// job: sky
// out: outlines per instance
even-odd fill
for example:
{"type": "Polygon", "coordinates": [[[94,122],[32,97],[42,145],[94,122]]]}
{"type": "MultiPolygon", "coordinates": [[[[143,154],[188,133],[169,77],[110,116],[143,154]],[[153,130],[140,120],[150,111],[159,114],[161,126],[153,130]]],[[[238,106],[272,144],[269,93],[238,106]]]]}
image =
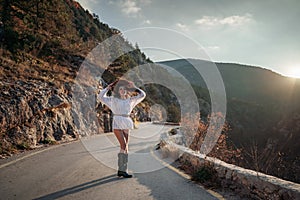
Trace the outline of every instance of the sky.
{"type": "Polygon", "coordinates": [[[209,60],[217,62],[226,62],[243,64],[262,67],[289,76],[300,77],[300,0],[195,0],[81,0],[77,0],[84,8],[98,15],[101,22],[107,23],[111,27],[119,29],[128,40],[133,44],[137,43],[142,51],[154,62],[182,58],[203,58],[195,48],[188,42],[177,42],[183,40],[190,40],[203,50],[201,54],[204,52],[209,60]],[[149,48],[149,41],[154,41],[155,47],[164,44],[161,48],[149,48]],[[141,36],[141,30],[148,30],[148,35],[141,36]],[[175,47],[178,51],[175,52],[175,47]]]}

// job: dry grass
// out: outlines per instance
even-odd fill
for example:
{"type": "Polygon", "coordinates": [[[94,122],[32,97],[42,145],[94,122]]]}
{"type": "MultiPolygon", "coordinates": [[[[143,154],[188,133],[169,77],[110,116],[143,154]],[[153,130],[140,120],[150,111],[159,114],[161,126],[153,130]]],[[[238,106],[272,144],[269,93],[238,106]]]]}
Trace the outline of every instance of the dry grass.
{"type": "Polygon", "coordinates": [[[75,71],[71,71],[71,67],[63,66],[56,64],[52,64],[41,60],[24,53],[21,59],[17,61],[4,57],[0,58],[0,79],[12,83],[19,80],[21,81],[28,82],[28,80],[33,81],[40,81],[48,83],[54,83],[55,86],[58,87],[62,86],[65,82],[73,82],[75,75],[75,71]]]}

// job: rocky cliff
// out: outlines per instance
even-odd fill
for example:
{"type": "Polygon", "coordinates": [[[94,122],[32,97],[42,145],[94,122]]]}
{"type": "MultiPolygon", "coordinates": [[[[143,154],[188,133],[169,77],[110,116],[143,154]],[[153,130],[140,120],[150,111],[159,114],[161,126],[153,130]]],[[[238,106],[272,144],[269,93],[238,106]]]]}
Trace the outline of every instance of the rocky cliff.
{"type": "MultiPolygon", "coordinates": [[[[12,0],[3,0],[0,6],[0,37],[1,43],[0,56],[0,155],[6,156],[21,150],[31,149],[44,144],[52,144],[74,140],[78,139],[78,124],[74,123],[74,113],[72,113],[72,88],[79,69],[86,56],[97,44],[114,35],[121,34],[118,30],[111,28],[106,24],[100,22],[98,16],[92,14],[82,8],[75,0],[54,0],[44,1],[36,0],[30,1],[12,0]]],[[[134,52],[120,57],[103,75],[105,80],[110,82],[138,63],[149,62],[141,51],[133,48],[134,52]]],[[[100,83],[98,87],[92,92],[96,93],[101,87],[100,83]]],[[[121,40],[128,45],[130,44],[120,36],[121,40]]],[[[101,115],[101,108],[97,114],[101,115]]]]}

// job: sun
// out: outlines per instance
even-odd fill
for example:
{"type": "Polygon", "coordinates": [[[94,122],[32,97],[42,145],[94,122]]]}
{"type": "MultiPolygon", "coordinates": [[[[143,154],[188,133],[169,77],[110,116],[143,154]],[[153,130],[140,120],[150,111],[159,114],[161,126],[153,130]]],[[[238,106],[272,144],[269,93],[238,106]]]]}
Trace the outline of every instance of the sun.
{"type": "Polygon", "coordinates": [[[300,66],[298,67],[291,67],[288,71],[286,75],[290,77],[296,78],[300,78],[300,66]]]}

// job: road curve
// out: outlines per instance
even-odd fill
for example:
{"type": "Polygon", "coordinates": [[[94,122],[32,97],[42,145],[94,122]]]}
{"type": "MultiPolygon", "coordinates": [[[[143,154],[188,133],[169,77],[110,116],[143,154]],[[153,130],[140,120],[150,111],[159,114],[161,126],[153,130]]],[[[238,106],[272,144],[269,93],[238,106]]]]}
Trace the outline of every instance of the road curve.
{"type": "Polygon", "coordinates": [[[210,193],[162,164],[157,158],[160,154],[153,149],[159,138],[159,133],[171,127],[141,123],[139,129],[132,131],[130,140],[129,171],[134,172],[134,177],[130,179],[120,178],[116,177],[116,160],[118,149],[117,142],[113,134],[105,134],[90,137],[81,141],[60,145],[54,148],[27,156],[23,159],[0,166],[0,199],[77,199],[124,200],[172,199],[204,200],[219,199],[210,193]]]}

